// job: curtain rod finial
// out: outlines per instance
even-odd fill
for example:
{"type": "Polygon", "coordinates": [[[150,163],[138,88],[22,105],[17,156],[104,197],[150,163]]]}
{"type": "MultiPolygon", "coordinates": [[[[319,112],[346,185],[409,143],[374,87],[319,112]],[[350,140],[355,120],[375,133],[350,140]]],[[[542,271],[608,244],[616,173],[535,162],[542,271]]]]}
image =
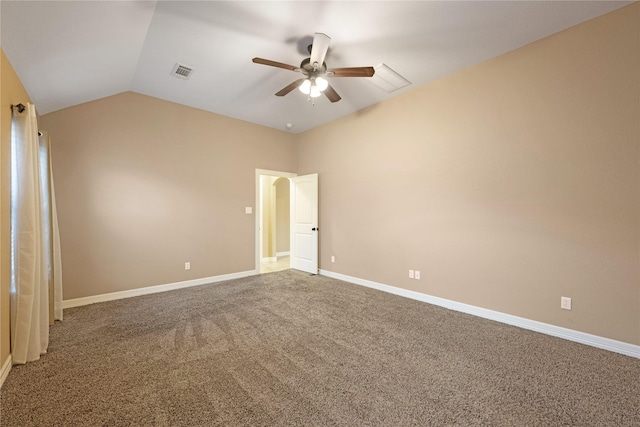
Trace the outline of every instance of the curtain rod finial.
{"type": "Polygon", "coordinates": [[[14,107],[17,108],[19,113],[22,113],[26,108],[22,103],[18,103],[20,104],[14,105],[12,103],[11,107],[14,108],[14,107]]]}

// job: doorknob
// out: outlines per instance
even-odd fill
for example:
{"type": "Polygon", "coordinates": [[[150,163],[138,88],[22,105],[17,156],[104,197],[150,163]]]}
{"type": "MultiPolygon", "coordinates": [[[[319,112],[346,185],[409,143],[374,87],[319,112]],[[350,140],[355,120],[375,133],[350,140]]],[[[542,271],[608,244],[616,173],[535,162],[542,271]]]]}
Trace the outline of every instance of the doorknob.
{"type": "Polygon", "coordinates": [[[318,230],[319,232],[319,228],[314,227],[313,226],[312,231],[317,231],[318,230]]]}

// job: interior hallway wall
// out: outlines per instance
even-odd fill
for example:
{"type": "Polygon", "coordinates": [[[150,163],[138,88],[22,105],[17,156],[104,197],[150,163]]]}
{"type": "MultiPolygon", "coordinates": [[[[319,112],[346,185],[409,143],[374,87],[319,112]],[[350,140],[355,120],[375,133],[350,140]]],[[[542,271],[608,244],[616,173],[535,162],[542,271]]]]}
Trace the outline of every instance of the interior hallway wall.
{"type": "Polygon", "coordinates": [[[276,252],[281,253],[290,252],[290,180],[287,178],[280,178],[275,182],[276,192],[276,252]]]}
{"type": "Polygon", "coordinates": [[[276,257],[276,205],[275,203],[276,197],[274,185],[277,177],[265,175],[260,175],[261,183],[262,219],[261,226],[262,248],[262,259],[268,259],[276,257]]]}

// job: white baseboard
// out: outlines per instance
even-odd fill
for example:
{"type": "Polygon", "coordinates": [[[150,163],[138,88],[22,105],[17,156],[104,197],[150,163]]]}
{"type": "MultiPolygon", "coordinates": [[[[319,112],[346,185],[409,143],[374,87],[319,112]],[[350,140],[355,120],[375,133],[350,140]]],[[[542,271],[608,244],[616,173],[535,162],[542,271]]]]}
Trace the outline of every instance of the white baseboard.
{"type": "Polygon", "coordinates": [[[287,252],[277,252],[276,255],[277,257],[290,256],[290,251],[285,251],[287,252]]]}
{"type": "Polygon", "coordinates": [[[5,381],[12,367],[12,357],[10,354],[9,356],[5,362],[0,369],[0,388],[1,388],[5,381]]]}
{"type": "Polygon", "coordinates": [[[576,342],[640,359],[640,346],[565,328],[491,310],[417,292],[333,272],[325,270],[320,270],[320,274],[329,277],[371,288],[450,309],[507,324],[576,342]]]}
{"type": "Polygon", "coordinates": [[[259,272],[255,270],[241,272],[190,280],[129,290],[97,295],[93,296],[72,299],[63,301],[63,309],[97,303],[150,294],[191,287],[220,282],[235,279],[251,276],[259,274],[259,272]]]}

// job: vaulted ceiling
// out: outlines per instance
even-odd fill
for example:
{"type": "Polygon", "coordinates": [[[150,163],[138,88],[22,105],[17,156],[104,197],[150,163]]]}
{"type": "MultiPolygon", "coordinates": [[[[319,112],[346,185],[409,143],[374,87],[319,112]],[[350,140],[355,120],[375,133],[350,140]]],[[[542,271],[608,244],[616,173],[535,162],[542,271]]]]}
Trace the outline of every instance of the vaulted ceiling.
{"type": "Polygon", "coordinates": [[[1,45],[38,110],[42,114],[126,91],[132,91],[278,129],[285,129],[287,123],[293,123],[292,132],[304,131],[517,48],[630,3],[613,1],[513,1],[509,2],[461,1],[381,1],[359,2],[333,1],[258,1],[3,1],[1,5],[1,45]],[[332,38],[326,61],[330,68],[386,64],[412,83],[390,94],[371,83],[368,78],[333,78],[330,82],[343,99],[333,105],[325,96],[308,103],[307,96],[296,90],[284,97],[273,96],[278,91],[301,76],[291,71],[252,63],[252,57],[261,57],[297,66],[308,56],[307,49],[315,32],[325,33],[332,38]],[[178,79],[170,74],[176,63],[194,68],[189,80],[178,79]]]}

